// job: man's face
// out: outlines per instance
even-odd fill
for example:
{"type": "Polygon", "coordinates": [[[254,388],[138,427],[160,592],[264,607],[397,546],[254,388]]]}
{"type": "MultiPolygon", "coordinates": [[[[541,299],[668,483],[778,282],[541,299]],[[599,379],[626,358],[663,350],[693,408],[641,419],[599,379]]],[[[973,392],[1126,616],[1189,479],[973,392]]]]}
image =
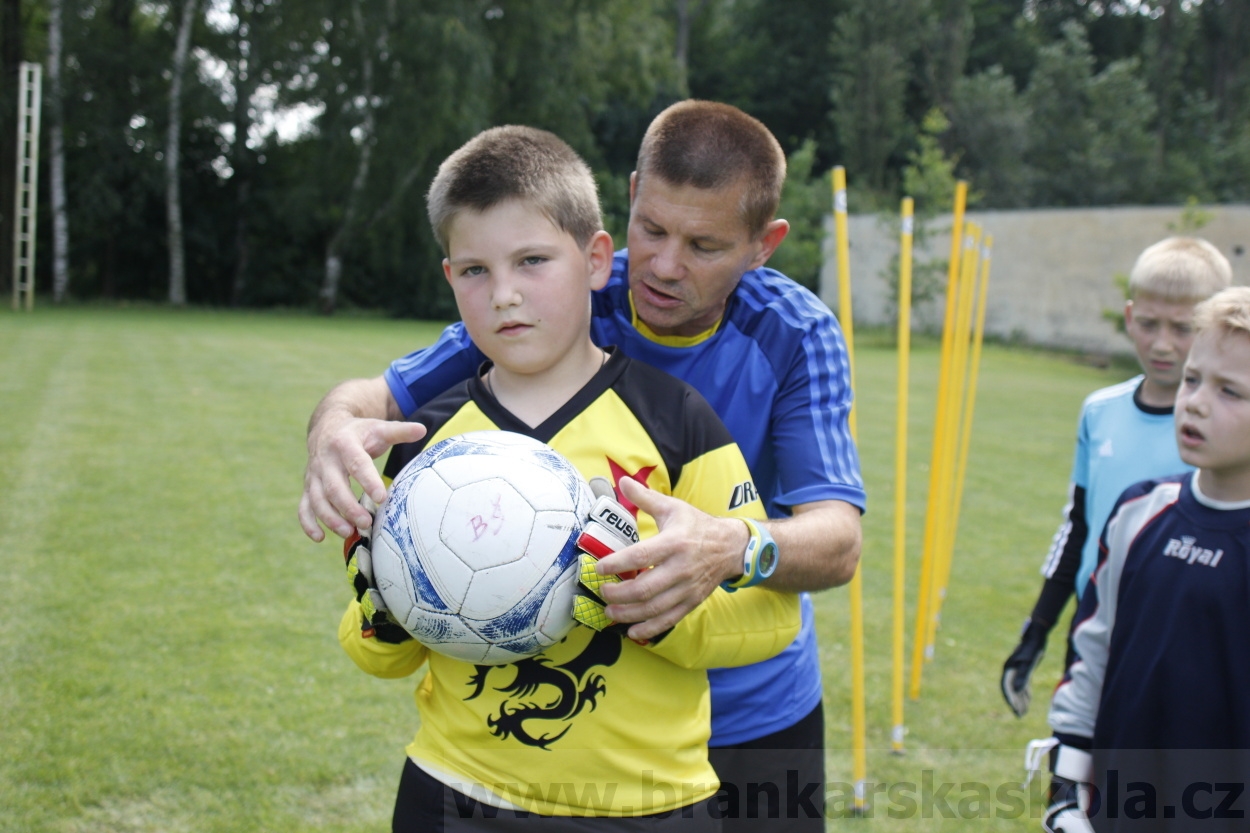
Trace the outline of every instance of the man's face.
{"type": "Polygon", "coordinates": [[[1193,339],[1192,323],[1194,303],[1165,301],[1144,294],[1126,304],[1126,330],[1133,344],[1148,382],[1160,390],[1175,391],[1180,382],[1183,367],[1193,339]]]}
{"type": "Polygon", "coordinates": [[[742,215],[743,182],[715,190],[671,185],[652,173],[639,180],[636,174],[631,180],[631,211],[628,229],[629,283],[637,316],[657,335],[694,336],[714,326],[723,313],[728,298],[745,272],[763,265],[789,229],[784,220],[773,220],[759,237],[751,234],[742,215]]]}
{"type": "Polygon", "coordinates": [[[1202,469],[1205,476],[1200,485],[1214,498],[1233,501],[1250,499],[1250,338],[1243,333],[1230,334],[1212,330],[1205,332],[1195,340],[1184,369],[1183,380],[1178,391],[1174,415],[1180,456],[1186,462],[1202,469]]]}

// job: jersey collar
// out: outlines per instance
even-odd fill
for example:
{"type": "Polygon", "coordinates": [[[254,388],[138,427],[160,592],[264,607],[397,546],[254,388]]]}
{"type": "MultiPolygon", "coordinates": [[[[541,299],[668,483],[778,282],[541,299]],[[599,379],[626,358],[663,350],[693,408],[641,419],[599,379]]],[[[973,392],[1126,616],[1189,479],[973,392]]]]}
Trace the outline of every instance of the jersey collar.
{"type": "Polygon", "coordinates": [[[723,320],[723,315],[707,330],[692,336],[679,336],[661,335],[656,333],[638,317],[631,290],[628,294],[630,306],[632,326],[645,338],[655,343],[665,346],[682,348],[695,346],[711,338],[718,330],[723,320]]]}

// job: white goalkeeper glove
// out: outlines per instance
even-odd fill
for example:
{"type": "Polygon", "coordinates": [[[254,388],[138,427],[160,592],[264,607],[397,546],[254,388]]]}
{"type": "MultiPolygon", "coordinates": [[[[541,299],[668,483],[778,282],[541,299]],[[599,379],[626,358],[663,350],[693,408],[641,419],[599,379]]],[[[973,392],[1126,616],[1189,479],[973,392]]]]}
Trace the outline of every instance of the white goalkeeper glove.
{"type": "Polygon", "coordinates": [[[1092,757],[1089,752],[1063,744],[1055,738],[1032,741],[1026,753],[1026,766],[1030,771],[1029,777],[1040,769],[1040,756],[1053,750],[1049,803],[1042,819],[1042,827],[1045,833],[1094,833],[1088,818],[1091,808],[1093,789],[1091,782],[1092,772],[1092,757]]]}
{"type": "MultiPolygon", "coordinates": [[[[616,622],[607,616],[601,590],[604,584],[632,579],[637,571],[628,571],[620,575],[599,575],[594,568],[598,560],[639,541],[635,516],[616,500],[614,491],[606,478],[591,478],[590,486],[597,499],[589,514],[587,523],[578,539],[579,555],[579,581],[575,598],[573,614],[577,621],[597,631],[613,632],[626,637],[629,624],[616,622]]],[[[655,644],[667,635],[667,631],[648,641],[655,644]]]]}

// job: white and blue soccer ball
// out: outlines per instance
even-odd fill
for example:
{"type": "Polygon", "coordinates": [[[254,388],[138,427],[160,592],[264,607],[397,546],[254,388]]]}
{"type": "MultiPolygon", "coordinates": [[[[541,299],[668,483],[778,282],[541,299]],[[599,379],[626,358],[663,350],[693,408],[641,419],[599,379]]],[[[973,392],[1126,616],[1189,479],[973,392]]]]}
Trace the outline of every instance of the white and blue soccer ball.
{"type": "Polygon", "coordinates": [[[577,541],[593,501],[589,486],[569,461],[549,446],[523,435],[500,431],[477,431],[449,438],[425,449],[400,472],[376,517],[372,535],[372,566],[377,587],[392,615],[414,638],[431,649],[466,662],[489,665],[503,664],[534,655],[561,640],[573,626],[572,609],[578,573],[577,541]]]}

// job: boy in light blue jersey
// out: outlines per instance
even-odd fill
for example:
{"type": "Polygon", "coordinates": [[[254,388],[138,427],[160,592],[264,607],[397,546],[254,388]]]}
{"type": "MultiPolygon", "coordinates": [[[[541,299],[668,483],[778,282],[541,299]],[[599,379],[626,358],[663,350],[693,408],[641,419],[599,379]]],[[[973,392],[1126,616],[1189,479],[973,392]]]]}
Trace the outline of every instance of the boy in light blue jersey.
{"type": "MultiPolygon", "coordinates": [[[[711,102],[684,101],[659,114],[647,131],[632,180],[628,250],[617,253],[608,286],[592,295],[592,338],[689,382],[712,404],[743,452],[770,519],[765,527],[776,541],[780,561],[767,587],[811,592],[849,582],[858,563],[865,494],[847,422],[852,398],[846,349],[837,322],[816,296],[764,265],[789,230],[786,221],[775,218],[786,165],[780,146],[764,126],[736,108],[711,102]]],[[[723,784],[721,797],[726,831],[824,831],[824,729],[820,672],[810,600],[804,598],[801,635],[780,657],[742,669],[712,671],[712,762],[723,784]]],[[[395,361],[381,378],[344,382],[323,399],[309,425],[309,461],[299,515],[307,535],[321,541],[319,522],[348,535],[358,507],[347,477],[356,477],[366,491],[382,490],[370,461],[392,444],[420,439],[402,419],[428,400],[474,373],[482,358],[460,325],[451,326],[434,346],[395,361]]],[[[612,619],[634,623],[629,636],[646,639],[672,625],[723,581],[742,572],[743,525],[704,515],[677,501],[633,487],[627,477],[622,492],[659,523],[660,533],[599,562],[603,571],[617,574],[650,566],[639,578],[605,587],[612,619]]]]}
{"type": "Polygon", "coordinates": [[[1175,405],[1175,438],[1181,458],[1197,470],[1135,484],[1122,494],[1101,534],[1099,562],[1079,604],[1072,632],[1073,655],[1048,714],[1054,739],[1033,742],[1042,748],[1053,747],[1051,801],[1042,821],[1047,833],[1140,833],[1245,832],[1250,773],[1250,585],[1250,287],[1227,288],[1194,308],[1195,333],[1175,405]]]}
{"type": "Polygon", "coordinates": [[[1125,382],[1093,392],[1082,405],[1065,521],[1057,532],[1042,569],[1045,582],[1017,646],[1004,665],[1001,681],[1002,694],[1017,716],[1024,716],[1030,704],[1029,677],[1044,653],[1047,637],[1073,593],[1080,599],[1098,559],[1098,536],[1121,492],[1138,481],[1187,471],[1189,467],[1180,459],[1173,434],[1173,408],[1184,362],[1193,338],[1193,306],[1231,284],[1231,267],[1226,257],[1208,242],[1197,238],[1173,237],[1156,243],[1142,252],[1131,270],[1125,314],[1126,329],[1144,373],[1125,382]]]}

